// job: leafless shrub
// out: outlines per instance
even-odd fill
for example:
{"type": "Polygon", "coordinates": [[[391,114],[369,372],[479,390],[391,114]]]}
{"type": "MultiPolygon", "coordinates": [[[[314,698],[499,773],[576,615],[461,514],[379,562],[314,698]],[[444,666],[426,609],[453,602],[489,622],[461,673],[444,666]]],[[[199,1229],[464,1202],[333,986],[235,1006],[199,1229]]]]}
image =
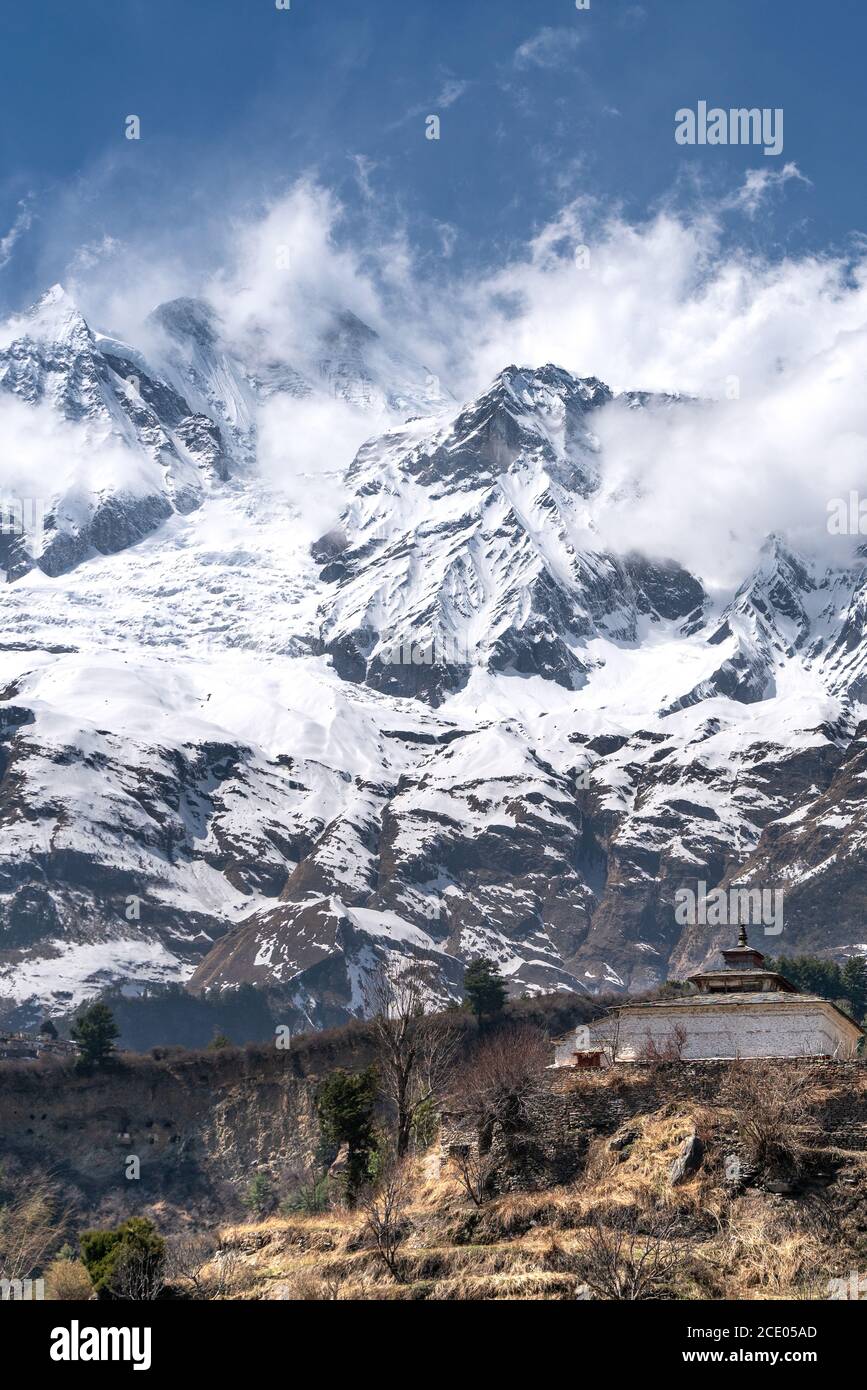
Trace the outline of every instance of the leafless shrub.
{"type": "Polygon", "coordinates": [[[638,1053],[638,1061],[655,1069],[683,1062],[683,1055],[688,1036],[685,1028],[678,1023],[663,1040],[659,1041],[648,1034],[647,1038],[638,1053]]]}
{"type": "Polygon", "coordinates": [[[599,1217],[590,1230],[584,1254],[579,1265],[579,1276],[593,1297],[613,1301],[645,1301],[665,1297],[682,1259],[682,1245],[673,1238],[678,1219],[677,1213],[659,1213],[650,1216],[631,1213],[612,1226],[606,1226],[599,1217]]]}
{"type": "Polygon", "coordinates": [[[149,1251],[132,1250],[119,1259],[112,1270],[110,1281],[107,1287],[112,1299],[120,1301],[145,1302],[154,1301],[160,1297],[165,1287],[162,1269],[149,1251]]]}
{"type": "Polygon", "coordinates": [[[166,1283],[187,1288],[196,1298],[207,1299],[210,1285],[209,1267],[215,1256],[217,1248],[216,1237],[205,1234],[185,1234],[170,1238],[166,1243],[164,1273],[166,1283]]]}
{"type": "Polygon", "coordinates": [[[246,1288],[251,1287],[255,1280],[255,1276],[236,1250],[229,1249],[218,1250],[207,1269],[202,1285],[205,1297],[210,1300],[234,1299],[246,1288]]]}
{"type": "Polygon", "coordinates": [[[476,1143],[454,1144],[449,1156],[462,1186],[473,1203],[479,1208],[491,1194],[491,1181],[495,1167],[496,1160],[490,1151],[481,1153],[476,1143]]]}
{"type": "Polygon", "coordinates": [[[471,1200],[478,1206],[492,1193],[495,1173],[502,1167],[527,1178],[541,1163],[541,1148],[538,1137],[549,1099],[545,1070],[550,1060],[550,1044],[538,1030],[525,1026],[503,1028],[484,1038],[454,1078],[449,1099],[449,1115],[466,1135],[468,1143],[456,1147],[454,1155],[459,1178],[471,1200]],[[496,1149],[497,1163],[491,1156],[496,1149]]]}
{"type": "Polygon", "coordinates": [[[339,1301],[342,1295],[343,1286],[347,1281],[348,1276],[346,1271],[339,1269],[325,1270],[321,1277],[322,1294],[325,1301],[339,1301]]]}
{"type": "Polygon", "coordinates": [[[377,1253],[382,1262],[397,1283],[404,1282],[397,1250],[407,1234],[407,1214],[411,1199],[411,1176],[408,1161],[395,1157],[387,1158],[378,1182],[362,1203],[368,1232],[372,1235],[377,1253]]]}
{"type": "Polygon", "coordinates": [[[346,1272],[340,1270],[332,1271],[321,1272],[307,1271],[297,1274],[290,1282],[285,1296],[293,1301],[339,1301],[342,1296],[342,1290],[347,1278],[346,1272]]]}
{"type": "Polygon", "coordinates": [[[237,1250],[220,1246],[216,1233],[188,1233],[166,1239],[163,1273],[164,1285],[172,1285],[196,1299],[210,1301],[234,1298],[255,1282],[254,1273],[237,1250]]]}
{"type": "Polygon", "coordinates": [[[620,1060],[622,1025],[619,1010],[614,1010],[606,1015],[594,1025],[593,1034],[601,1046],[606,1060],[611,1068],[620,1060]]]}
{"type": "Polygon", "coordinates": [[[803,1068],[792,1068],[783,1062],[768,1060],[732,1063],[719,1094],[721,1103],[733,1112],[744,1154],[749,1164],[763,1172],[779,1172],[796,1175],[803,1170],[810,1139],[818,1132],[818,1124],[810,1112],[816,1090],[815,1079],[803,1068]]]}
{"type": "Polygon", "coordinates": [[[483,1152],[489,1148],[494,1129],[516,1132],[533,1128],[538,1120],[540,1104],[545,1093],[545,1070],[550,1059],[550,1044],[538,1030],[524,1026],[503,1028],[482,1041],[454,1079],[450,1099],[451,1107],[463,1122],[475,1125],[480,1137],[480,1147],[483,1152]]]}
{"type": "Polygon", "coordinates": [[[13,1280],[31,1277],[41,1266],[49,1250],[58,1244],[65,1217],[58,1209],[57,1194],[50,1182],[45,1179],[30,1181],[24,1177],[7,1201],[0,1203],[0,1277],[13,1280]]]}

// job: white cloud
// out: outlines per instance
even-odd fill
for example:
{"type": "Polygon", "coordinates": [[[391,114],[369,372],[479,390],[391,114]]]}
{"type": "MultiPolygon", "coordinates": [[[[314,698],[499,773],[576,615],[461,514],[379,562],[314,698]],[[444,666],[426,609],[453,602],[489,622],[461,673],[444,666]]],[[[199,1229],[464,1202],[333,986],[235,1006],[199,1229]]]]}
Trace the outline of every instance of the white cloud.
{"type": "Polygon", "coordinates": [[[108,429],[94,430],[82,423],[69,421],[57,415],[48,404],[32,405],[8,393],[0,393],[0,499],[6,502],[12,499],[36,505],[36,512],[44,516],[56,502],[60,530],[89,519],[96,498],[123,491],[135,496],[150,496],[161,489],[162,469],[142,454],[128,449],[108,429]]]}
{"type": "MultiPolygon", "coordinates": [[[[204,285],[204,294],[216,307],[232,338],[243,340],[253,334],[262,337],[269,355],[291,363],[303,361],[321,330],[330,324],[334,308],[350,310],[366,321],[379,317],[379,297],[370,273],[363,265],[364,247],[341,246],[334,235],[344,210],[328,191],[310,181],[302,181],[285,197],[271,205],[263,216],[235,225],[232,262],[204,285]]],[[[406,253],[400,243],[383,240],[377,250],[377,259],[399,258],[406,253]]]]}
{"type": "Polygon", "coordinates": [[[30,229],[33,219],[27,200],[20,201],[18,206],[19,210],[12,225],[5,235],[0,240],[0,270],[11,260],[16,243],[23,234],[30,229]]]}
{"type": "Polygon", "coordinates": [[[417,103],[404,113],[405,114],[386,128],[390,130],[397,129],[409,121],[425,115],[449,108],[462,98],[471,85],[471,81],[457,78],[449,75],[444,78],[436,95],[431,101],[417,103]]]}
{"type": "Polygon", "coordinates": [[[470,86],[469,81],[449,77],[443,84],[436,99],[435,106],[445,108],[450,107],[463,96],[470,86]]]}
{"type": "Polygon", "coordinates": [[[713,399],[704,406],[651,414],[611,409],[596,419],[606,458],[606,482],[596,520],[606,544],[674,556],[714,584],[733,585],[749,570],[767,533],[777,530],[810,550],[841,559],[840,543],[826,534],[826,501],[855,487],[867,492],[867,400],[861,387],[867,370],[867,255],[852,265],[840,258],[805,255],[776,263],[730,250],[711,210],[690,220],[667,211],[638,226],[616,217],[597,223],[589,206],[575,203],[533,240],[526,254],[463,293],[459,339],[471,346],[461,376],[480,387],[508,362],[531,365],[552,361],[580,375],[598,375],[616,390],[679,391],[713,399]],[[573,252],[580,243],[589,246],[589,266],[580,269],[573,252]],[[625,493],[632,499],[627,506],[612,501],[625,493]]]}
{"type": "Polygon", "coordinates": [[[350,158],[355,167],[356,182],[365,201],[369,201],[373,198],[372,175],[379,166],[375,161],[362,154],[351,155],[350,158]]]}
{"type": "Polygon", "coordinates": [[[81,246],[75,252],[69,264],[69,277],[73,282],[82,274],[92,270],[102,259],[112,257],[123,253],[123,244],[117,239],[107,234],[98,240],[81,246]]]}
{"type": "Polygon", "coordinates": [[[772,533],[782,534],[792,546],[829,563],[846,563],[851,546],[827,535],[827,503],[865,482],[864,447],[867,436],[867,413],[851,388],[867,367],[867,331],[863,330],[770,382],[758,396],[640,412],[614,405],[603,411],[597,425],[604,455],[603,486],[594,509],[595,524],[604,543],[621,552],[634,548],[652,556],[673,556],[713,587],[733,589],[752,571],[765,538],[772,533]]]}
{"type": "MultiPolygon", "coordinates": [[[[737,194],[689,214],[666,209],[638,223],[582,199],[571,203],[521,250],[487,273],[462,274],[447,262],[418,257],[404,227],[381,206],[351,224],[335,197],[311,181],[301,183],[258,218],[236,224],[233,264],[204,285],[233,335],[250,340],[258,329],[269,352],[303,369],[305,352],[335,307],[351,310],[438,375],[462,402],[472,398],[506,365],[556,363],[577,374],[598,376],[616,390],[676,391],[712,399],[709,405],[660,413],[606,411],[596,421],[605,450],[604,486],[594,515],[599,534],[611,547],[672,554],[714,584],[732,585],[747,573],[767,532],[780,531],[805,548],[837,556],[837,542],[826,534],[826,501],[856,488],[867,494],[867,247],[858,245],[852,258],[804,254],[775,261],[733,247],[724,230],[730,211],[761,213],[766,192],[803,176],[788,165],[772,179],[748,180],[737,194]],[[633,500],[615,509],[611,498],[626,491],[633,500]],[[581,245],[589,249],[589,264],[574,254],[581,245]]],[[[284,400],[263,418],[263,458],[270,477],[297,480],[339,466],[377,422],[335,405],[334,413],[284,400]]],[[[139,289],[116,256],[114,291],[119,312],[126,292],[138,302],[139,289]]],[[[173,279],[174,269],[154,266],[152,285],[173,279]]]]}
{"type": "Polygon", "coordinates": [[[376,430],[370,416],[343,401],[317,396],[296,400],[279,394],[266,403],[260,412],[258,438],[258,462],[264,476],[271,486],[283,493],[297,511],[305,543],[309,544],[337,522],[342,504],[341,478],[348,461],[352,460],[363,442],[376,430]]]}
{"type": "Polygon", "coordinates": [[[808,187],[812,187],[811,181],[802,174],[795,162],[787,162],[779,172],[763,166],[748,171],[742,186],[730,201],[731,206],[740,208],[750,216],[754,216],[770,192],[794,180],[802,183],[808,187]]]}
{"type": "Polygon", "coordinates": [[[519,69],[541,68],[548,69],[563,67],[568,65],[569,59],[582,42],[582,36],[576,28],[546,26],[519,46],[514,55],[514,64],[519,69]]]}

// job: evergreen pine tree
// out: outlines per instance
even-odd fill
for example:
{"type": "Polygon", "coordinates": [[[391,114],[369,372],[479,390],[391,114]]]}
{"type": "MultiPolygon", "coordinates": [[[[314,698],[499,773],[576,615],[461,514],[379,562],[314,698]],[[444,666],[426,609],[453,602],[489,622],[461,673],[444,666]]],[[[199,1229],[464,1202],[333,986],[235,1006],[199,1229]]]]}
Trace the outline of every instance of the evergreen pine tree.
{"type": "Polygon", "coordinates": [[[494,962],[482,957],[470,963],[466,969],[464,979],[464,990],[466,1002],[479,1021],[480,1026],[489,1019],[501,1012],[507,996],[506,986],[494,962]]]}
{"type": "Polygon", "coordinates": [[[374,1123],[374,1110],[378,1088],[375,1068],[371,1067],[356,1074],[337,1069],[328,1076],[319,1091],[317,1107],[322,1135],[326,1143],[337,1147],[347,1144],[346,1197],[351,1206],[368,1177],[371,1159],[376,1147],[376,1135],[374,1123]]]}
{"type": "Polygon", "coordinates": [[[114,1053],[114,1042],[120,1033],[110,1009],[104,1003],[96,1003],[80,1012],[70,1031],[70,1036],[80,1049],[80,1063],[86,1067],[96,1067],[105,1066],[111,1059],[114,1053]]]}

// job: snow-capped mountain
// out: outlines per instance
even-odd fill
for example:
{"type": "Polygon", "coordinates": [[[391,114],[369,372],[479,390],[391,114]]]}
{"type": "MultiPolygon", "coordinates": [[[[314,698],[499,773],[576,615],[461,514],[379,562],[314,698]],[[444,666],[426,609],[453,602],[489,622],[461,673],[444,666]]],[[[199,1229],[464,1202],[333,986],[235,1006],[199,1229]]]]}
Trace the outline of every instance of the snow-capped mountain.
{"type": "Polygon", "coordinates": [[[602,411],[700,410],[690,399],[625,393],[554,366],[508,367],[474,400],[458,405],[426,370],[342,308],[318,314],[308,347],[288,362],[252,324],[238,334],[204,301],[180,298],[153,311],[145,351],[95,330],[59,288],[0,330],[0,417],[36,445],[2,475],[4,494],[43,498],[43,532],[2,534],[0,674],[0,1014],[60,1012],[103,987],[185,980],[195,992],[251,983],[266,989],[292,1023],[331,1024],[365,1008],[367,977],[384,953],[430,961],[442,1000],[457,995],[464,962],[483,952],[497,959],[516,991],[642,988],[708,960],[727,931],[678,925],[674,908],[678,888],[749,882],[786,889],[785,931],[767,949],[845,954],[864,945],[862,859],[867,670],[867,567],[859,557],[836,571],[771,536],[753,572],[721,602],[676,563],[601,544],[594,513],[607,466],[597,423],[602,411]],[[260,468],[263,420],[276,399],[289,432],[311,400],[358,414],[371,436],[348,457],[318,438],[302,477],[260,468]],[[310,499],[326,525],[309,532],[310,499]]]}
{"type": "Polygon", "coordinates": [[[29,314],[6,325],[0,340],[0,387],[18,400],[56,417],[58,465],[50,478],[31,483],[31,488],[51,488],[39,500],[44,524],[7,542],[4,564],[11,579],[37,564],[48,575],[60,574],[94,553],[113,554],[154,531],[173,512],[187,513],[201,504],[202,488],[198,464],[205,462],[209,420],[194,415],[184,401],[161,382],[134,375],[134,357],[121,344],[97,338],[61,287],[55,285],[29,314]]]}
{"type": "MultiPolygon", "coordinates": [[[[6,542],[0,559],[12,579],[36,565],[48,575],[60,574],[96,554],[114,554],[155,531],[172,513],[186,514],[200,506],[211,481],[222,482],[255,464],[257,409],[277,394],[299,399],[319,393],[348,402],[384,424],[409,408],[429,410],[446,401],[436,379],[421,366],[385,348],[378,335],[351,314],[336,311],[327,318],[319,341],[311,344],[310,377],[268,354],[254,325],[247,325],[240,345],[226,340],[216,311],[202,300],[181,298],[159,306],[150,317],[156,353],[152,364],[141,352],[114,337],[94,332],[61,286],[54,286],[31,311],[5,324],[0,334],[0,390],[37,408],[54,423],[58,451],[66,466],[55,471],[38,502],[43,524],[6,542]]],[[[25,476],[17,485],[29,498],[37,484],[25,476]]]]}
{"type": "Polygon", "coordinates": [[[593,414],[613,399],[610,390],[595,379],[579,380],[550,365],[534,372],[508,367],[480,399],[431,432],[430,421],[416,421],[362,447],[348,475],[350,498],[338,525],[315,548],[328,589],[321,608],[321,638],[339,673],[397,695],[422,694],[436,704],[447,691],[465,684],[473,667],[548,677],[571,689],[587,680],[589,638],[636,642],[642,619],[696,621],[704,599],[700,584],[674,564],[655,565],[637,556],[616,557],[594,546],[588,499],[599,484],[593,414]]]}

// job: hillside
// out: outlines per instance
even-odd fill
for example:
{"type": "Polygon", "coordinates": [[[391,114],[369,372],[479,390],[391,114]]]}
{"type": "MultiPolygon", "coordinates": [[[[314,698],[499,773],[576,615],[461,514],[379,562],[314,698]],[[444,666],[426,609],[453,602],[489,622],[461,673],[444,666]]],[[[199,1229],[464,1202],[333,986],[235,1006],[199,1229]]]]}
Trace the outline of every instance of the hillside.
{"type": "MultiPolygon", "coordinates": [[[[41,1264],[91,1226],[112,1227],[132,1216],[145,1216],[168,1242],[167,1271],[174,1297],[259,1300],[404,1299],[827,1299],[833,1279],[847,1279],[867,1258],[867,1075],[863,1063],[797,1061],[620,1065],[601,1073],[567,1070],[534,1075],[513,1051],[497,1086],[524,1100],[495,1110],[490,1151],[455,1110],[462,1084],[459,1071],[437,1125],[418,1137],[402,1166],[382,1170],[377,1184],[347,1206],[339,1153],[328,1177],[317,1105],[324,1081],[342,1067],[357,1073],[378,1055],[366,1025],[301,1040],[291,1053],[251,1049],[122,1060],[114,1074],[79,1076],[62,1065],[4,1064],[0,1105],[1,1207],[7,1220],[23,1187],[50,1212],[41,1264]],[[141,1157],[140,1181],[125,1181],[130,1154],[141,1157]],[[243,1213],[253,1191],[262,1199],[256,1219],[243,1213]]],[[[484,1044],[465,1029],[463,1047],[470,1069],[485,1067],[484,1044]]],[[[535,1047],[529,1034],[519,1044],[524,1055],[535,1047]]]]}
{"type": "Polygon", "coordinates": [[[615,1255],[615,1272],[625,1278],[648,1248],[659,1265],[659,1277],[647,1297],[698,1300],[827,1299],[829,1279],[847,1276],[864,1264],[865,1227],[863,1151],[843,1155],[829,1146],[816,1159],[841,1165],[833,1182],[796,1197],[776,1195],[757,1185],[734,1195],[722,1174],[726,1119],[689,1103],[666,1105],[633,1118],[625,1132],[594,1141],[585,1178],[568,1187],[505,1196],[492,1200],[480,1213],[470,1209],[459,1181],[446,1170],[437,1178],[438,1158],[418,1160],[400,1253],[401,1282],[390,1276],[376,1253],[363,1216],[339,1212],[305,1217],[278,1218],[222,1228],[221,1247],[237,1257],[236,1296],[258,1299],[597,1299],[607,1294],[589,1290],[586,1279],[605,1278],[608,1260],[615,1255]],[[683,1143],[696,1129],[710,1139],[709,1157],[700,1174],[673,1189],[667,1177],[683,1143]],[[619,1149],[620,1140],[634,1134],[626,1149],[619,1149]]]}

